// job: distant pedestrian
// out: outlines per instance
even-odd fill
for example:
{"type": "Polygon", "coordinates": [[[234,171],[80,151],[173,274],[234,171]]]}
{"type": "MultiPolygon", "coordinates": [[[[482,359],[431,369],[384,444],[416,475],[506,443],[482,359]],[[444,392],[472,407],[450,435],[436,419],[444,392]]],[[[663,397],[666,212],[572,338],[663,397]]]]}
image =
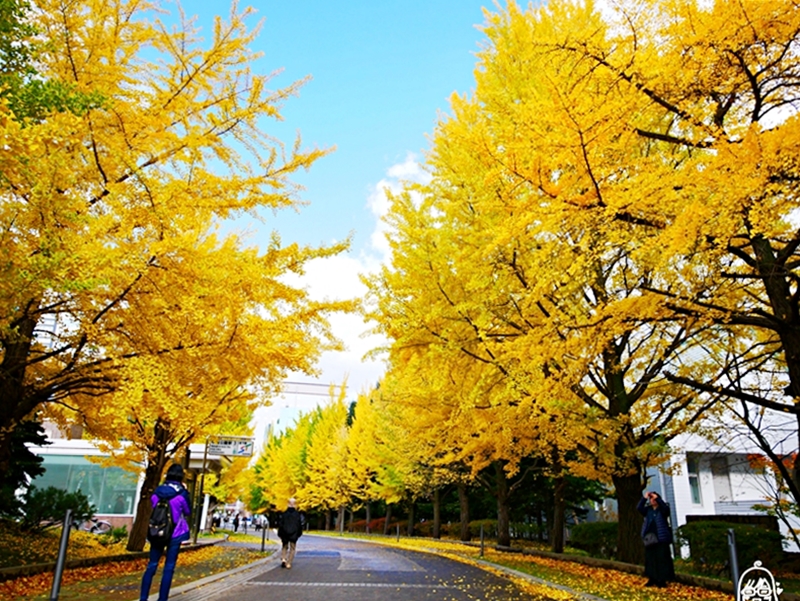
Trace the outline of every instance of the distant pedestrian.
{"type": "Polygon", "coordinates": [[[301,514],[296,510],[296,502],[294,498],[290,498],[288,502],[288,508],[280,517],[278,523],[278,536],[281,540],[282,544],[281,559],[281,567],[290,569],[295,555],[297,541],[302,534],[303,528],[303,522],[301,514]]]}
{"type": "Polygon", "coordinates": [[[168,500],[170,510],[174,526],[170,540],[166,543],[157,544],[151,541],[149,562],[143,576],[140,595],[140,601],[147,601],[150,593],[151,584],[157,570],[160,558],[166,551],[166,558],[159,590],[158,601],[167,601],[181,544],[189,538],[190,497],[182,482],[184,475],[183,467],[178,464],[172,464],[166,474],[165,483],[157,488],[151,498],[151,503],[154,508],[162,498],[168,500]]]}
{"type": "Polygon", "coordinates": [[[669,522],[669,507],[656,492],[646,492],[639,502],[636,509],[645,517],[641,532],[642,539],[645,546],[645,575],[649,578],[645,586],[651,587],[666,587],[668,581],[674,580],[674,565],[670,547],[673,537],[669,522]]]}
{"type": "Polygon", "coordinates": [[[235,533],[238,532],[238,529],[240,522],[239,514],[237,514],[234,518],[233,523],[234,527],[234,531],[235,533]]]}

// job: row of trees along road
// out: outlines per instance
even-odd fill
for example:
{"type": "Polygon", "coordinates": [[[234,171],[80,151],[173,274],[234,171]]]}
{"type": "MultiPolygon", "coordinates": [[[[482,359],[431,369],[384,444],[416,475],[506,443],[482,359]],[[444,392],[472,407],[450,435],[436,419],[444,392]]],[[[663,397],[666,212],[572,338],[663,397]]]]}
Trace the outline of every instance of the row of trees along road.
{"type": "Polygon", "coordinates": [[[563,533],[563,520],[552,520],[559,510],[563,519],[567,496],[575,505],[602,498],[601,486],[579,478],[551,478],[552,468],[540,459],[522,458],[514,475],[508,475],[508,462],[501,459],[482,461],[482,467],[473,474],[465,462],[446,457],[435,439],[446,435],[449,424],[439,423],[435,405],[398,402],[398,391],[388,389],[386,380],[381,386],[348,406],[341,395],[325,406],[301,416],[294,425],[270,440],[253,468],[247,505],[255,512],[285,508],[288,498],[295,497],[303,510],[325,513],[327,530],[331,528],[330,517],[338,512],[338,528],[345,529],[345,510],[364,510],[367,525],[375,518],[383,517],[384,533],[388,533],[394,508],[405,506],[407,511],[408,533],[412,534],[416,521],[414,508],[421,500],[429,500],[432,506],[432,535],[437,538],[441,535],[443,500],[452,491],[458,491],[461,539],[470,540],[470,489],[478,486],[496,501],[501,544],[509,544],[509,528],[514,492],[517,500],[525,500],[517,515],[541,521],[544,512],[548,523],[556,524],[551,530],[551,544],[563,548],[563,540],[553,536],[559,527],[563,533]],[[553,507],[548,499],[536,498],[552,484],[563,505],[553,507]],[[386,504],[386,515],[376,517],[372,512],[377,504],[386,504]]]}
{"type": "MultiPolygon", "coordinates": [[[[636,504],[645,485],[644,469],[658,461],[670,440],[726,406],[744,414],[740,405],[793,415],[796,436],[800,394],[799,162],[800,14],[793,0],[722,2],[641,0],[606,3],[553,1],[524,11],[514,3],[486,16],[486,47],[479,53],[474,93],[451,98],[451,114],[440,119],[426,160],[432,179],[395,197],[388,217],[393,262],[369,280],[373,319],[389,340],[390,374],[385,392],[404,404],[422,407],[439,426],[434,434],[417,437],[439,464],[461,460],[472,472],[489,461],[501,461],[511,475],[525,456],[544,456],[555,477],[568,472],[601,479],[613,485],[619,509],[619,560],[641,561],[636,504]]],[[[796,502],[800,501],[796,462],[781,462],[767,439],[762,439],[796,502]]]]}
{"type": "Polygon", "coordinates": [[[219,235],[218,228],[227,219],[293,206],[299,189],[289,179],[328,151],[302,148],[299,138],[287,147],[264,129],[303,82],[271,90],[268,77],[253,70],[251,12],[233,6],[227,19],[218,18],[205,39],[186,16],[164,13],[164,6],[127,0],[103,1],[8,0],[0,3],[0,190],[0,385],[3,410],[0,414],[0,481],[10,471],[12,434],[28,419],[46,417],[65,423],[82,423],[90,436],[103,440],[115,463],[130,469],[132,459],[144,467],[144,483],[128,548],[142,549],[150,496],[169,460],[211,433],[240,431],[289,370],[311,371],[320,352],[338,347],[326,320],[332,312],[353,309],[349,302],[312,302],[303,290],[286,284],[286,275],[302,273],[306,261],[340,252],[347,244],[320,248],[284,247],[276,234],[262,250],[250,249],[234,234],[219,235]]]}

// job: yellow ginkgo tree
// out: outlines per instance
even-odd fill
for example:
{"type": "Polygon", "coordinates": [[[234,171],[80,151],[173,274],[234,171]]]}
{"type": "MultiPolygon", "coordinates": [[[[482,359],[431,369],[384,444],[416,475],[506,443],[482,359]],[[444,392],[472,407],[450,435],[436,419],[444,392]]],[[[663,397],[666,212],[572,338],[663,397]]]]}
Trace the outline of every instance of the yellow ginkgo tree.
{"type": "Polygon", "coordinates": [[[659,296],[675,318],[686,316],[714,324],[709,356],[715,370],[699,371],[682,366],[667,371],[666,378],[701,395],[736,402],[755,440],[771,458],[795,503],[800,503],[799,446],[785,447],[780,454],[796,458],[788,463],[774,451],[775,443],[750,416],[766,412],[795,421],[800,413],[800,289],[798,279],[800,236],[797,220],[800,165],[797,152],[800,129],[798,113],[800,59],[795,50],[800,42],[800,15],[792,1],[645,3],[627,12],[629,33],[648,32],[647,44],[629,42],[629,57],[585,45],[565,42],[562,50],[614,78],[640,103],[652,104],[659,118],[637,123],[627,119],[627,128],[648,144],[649,170],[642,170],[630,190],[647,190],[647,200],[629,196],[629,203],[643,218],[634,235],[640,236],[643,229],[652,232],[638,254],[673,277],[647,283],[646,290],[659,296]]]}
{"type": "Polygon", "coordinates": [[[297,492],[297,500],[300,507],[316,508],[325,512],[329,516],[332,511],[338,511],[338,525],[340,532],[343,527],[346,508],[350,503],[352,497],[348,482],[347,461],[348,447],[347,443],[348,433],[347,415],[348,409],[344,401],[345,388],[341,386],[339,395],[327,404],[317,409],[317,415],[305,454],[304,469],[304,484],[297,492]]]}
{"type": "Polygon", "coordinates": [[[297,496],[298,491],[302,489],[307,480],[305,460],[318,413],[306,413],[299,417],[294,425],[267,441],[253,468],[254,478],[252,486],[257,492],[251,493],[251,497],[258,497],[261,501],[261,509],[268,510],[273,507],[282,509],[286,507],[289,499],[297,496]]]}
{"type": "Polygon", "coordinates": [[[695,426],[713,403],[665,377],[674,369],[709,375],[715,360],[702,350],[715,333],[707,316],[673,310],[668,296],[655,291],[681,281],[680,259],[669,265],[652,250],[663,246],[666,219],[656,213],[682,192],[664,188],[669,173],[687,171],[699,161],[696,149],[675,143],[665,155],[658,127],[669,127],[662,103],[623,71],[607,68],[607,63],[639,66],[650,75],[670,73],[663,61],[662,35],[656,35],[643,3],[624,3],[603,14],[590,2],[553,2],[523,11],[515,4],[486,17],[487,47],[480,53],[474,95],[452,98],[452,115],[440,120],[427,161],[434,179],[429,186],[415,187],[394,203],[389,218],[394,263],[369,281],[379,309],[373,314],[397,353],[423,353],[425,347],[436,347],[443,356],[460,353],[487,368],[476,386],[486,406],[497,412],[498,429],[528,424],[531,439],[540,438],[550,419],[564,427],[553,441],[561,458],[576,449],[581,455],[570,467],[581,475],[602,478],[614,486],[620,514],[618,556],[634,562],[641,556],[636,540],[636,503],[645,484],[645,468],[661,459],[671,438],[695,426]]]}
{"type": "Polygon", "coordinates": [[[81,0],[69,3],[42,0],[30,3],[36,14],[36,37],[47,42],[36,63],[41,77],[97,100],[76,111],[51,111],[35,121],[21,119],[0,101],[0,249],[0,378],[5,409],[0,417],[0,476],[8,464],[8,440],[16,424],[41,407],[62,405],[80,412],[97,435],[134,440],[148,462],[148,489],[170,455],[195,436],[202,436],[216,420],[227,421],[226,410],[268,400],[252,391],[270,392],[289,369],[312,370],[315,357],[327,347],[335,347],[326,322],[330,312],[349,309],[348,303],[313,303],[302,289],[286,285],[283,275],[302,272],[305,261],[341,251],[345,245],[319,249],[283,247],[276,235],[263,251],[248,250],[237,238],[216,238],[213,227],[225,219],[293,205],[299,189],[289,178],[299,169],[308,167],[326,151],[301,149],[299,139],[287,148],[264,129],[302,82],[275,91],[268,84],[269,77],[250,69],[256,55],[248,48],[258,31],[247,24],[253,12],[232,7],[228,20],[217,18],[206,42],[189,19],[167,25],[160,8],[143,2],[81,0]]]}

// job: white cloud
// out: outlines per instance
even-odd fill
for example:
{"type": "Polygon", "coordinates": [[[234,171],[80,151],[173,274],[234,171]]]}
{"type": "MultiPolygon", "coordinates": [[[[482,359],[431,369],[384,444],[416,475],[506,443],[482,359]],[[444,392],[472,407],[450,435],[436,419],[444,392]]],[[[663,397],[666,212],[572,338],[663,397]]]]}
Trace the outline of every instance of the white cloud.
{"type": "Polygon", "coordinates": [[[315,259],[306,264],[305,274],[291,283],[303,286],[314,300],[339,300],[353,297],[365,292],[364,286],[360,281],[358,275],[362,268],[362,262],[356,258],[344,254],[321,259],[315,259]]]}
{"type": "Polygon", "coordinates": [[[417,182],[426,182],[430,180],[429,174],[425,172],[421,164],[417,160],[416,155],[409,153],[404,162],[391,166],[387,172],[388,176],[392,178],[417,182]]]}
{"type": "Polygon", "coordinates": [[[390,258],[390,248],[385,234],[389,231],[389,226],[383,219],[388,213],[390,206],[389,195],[396,195],[401,193],[405,183],[426,183],[430,180],[430,176],[422,167],[413,153],[409,153],[404,162],[391,166],[387,171],[387,177],[380,180],[375,186],[368,199],[367,205],[373,214],[377,218],[376,227],[370,237],[371,247],[380,254],[385,262],[390,258]]]}
{"type": "MultiPolygon", "coordinates": [[[[332,315],[330,322],[333,333],[346,347],[344,351],[323,353],[317,365],[320,373],[316,378],[303,374],[289,374],[283,395],[273,401],[273,406],[257,411],[255,433],[259,447],[263,443],[265,430],[268,424],[273,423],[281,416],[293,415],[311,410],[328,399],[328,385],[338,386],[347,381],[348,399],[354,400],[359,393],[368,391],[378,383],[385,368],[380,360],[364,360],[365,353],[384,345],[385,339],[381,336],[368,334],[371,325],[364,322],[360,315],[332,315]]],[[[383,220],[390,206],[386,192],[401,193],[404,182],[426,183],[430,178],[414,155],[410,153],[403,162],[392,166],[387,171],[386,176],[377,183],[368,197],[366,207],[373,215],[375,222],[368,251],[355,256],[343,255],[308,262],[304,276],[287,280],[292,285],[304,287],[315,300],[336,300],[365,297],[366,289],[359,275],[373,273],[390,258],[390,249],[385,237],[388,226],[383,220]]],[[[279,424],[284,427],[292,424],[279,424]]]]}
{"type": "MultiPolygon", "coordinates": [[[[348,389],[352,396],[370,388],[377,382],[383,367],[377,361],[363,361],[364,355],[373,349],[383,344],[383,338],[368,333],[370,327],[359,314],[333,314],[329,321],[334,334],[346,347],[344,351],[323,353],[319,366],[323,373],[316,381],[326,384],[341,384],[344,379],[348,378],[348,389]]],[[[361,299],[366,295],[367,289],[360,279],[360,274],[368,271],[370,265],[375,263],[364,258],[359,259],[349,256],[337,256],[328,258],[312,260],[307,266],[306,272],[300,283],[314,300],[334,300],[361,299]]]]}

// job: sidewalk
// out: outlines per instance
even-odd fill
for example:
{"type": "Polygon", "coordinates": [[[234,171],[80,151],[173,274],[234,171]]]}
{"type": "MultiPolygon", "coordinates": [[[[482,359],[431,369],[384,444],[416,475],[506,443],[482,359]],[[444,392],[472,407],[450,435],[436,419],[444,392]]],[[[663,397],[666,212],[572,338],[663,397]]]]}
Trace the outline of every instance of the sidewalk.
{"type": "MultiPolygon", "coordinates": [[[[182,601],[201,601],[212,597],[231,587],[247,581],[259,572],[276,568],[279,562],[279,553],[273,552],[270,556],[244,566],[209,576],[205,578],[172,588],[170,592],[170,598],[182,601]]],[[[261,543],[233,542],[226,541],[217,544],[221,546],[247,548],[260,551],[261,543]]],[[[158,597],[157,586],[156,592],[151,594],[147,601],[157,601],[158,597]]],[[[277,549],[274,545],[267,545],[264,552],[277,549]]],[[[138,597],[132,601],[138,601],[138,597]]]]}

